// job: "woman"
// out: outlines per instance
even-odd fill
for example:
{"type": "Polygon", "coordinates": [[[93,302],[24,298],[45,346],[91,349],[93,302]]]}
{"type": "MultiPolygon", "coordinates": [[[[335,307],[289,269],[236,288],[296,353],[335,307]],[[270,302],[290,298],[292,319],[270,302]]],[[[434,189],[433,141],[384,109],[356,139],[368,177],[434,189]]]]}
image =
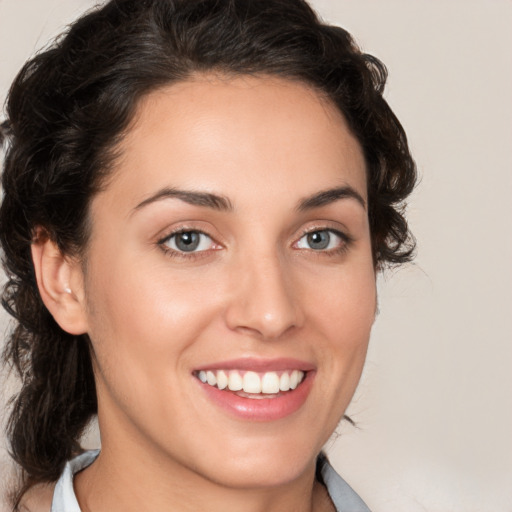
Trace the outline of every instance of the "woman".
{"type": "Polygon", "coordinates": [[[1,237],[8,280],[3,303],[18,322],[8,342],[4,358],[18,369],[24,383],[14,405],[9,427],[12,455],[24,473],[14,506],[36,511],[221,510],[273,511],[368,510],[362,501],[334,471],[320,451],[343,416],[360,377],[376,307],[375,276],[381,267],[410,260],[413,245],[403,215],[403,202],[415,184],[415,168],[402,127],[382,97],[386,74],[380,61],[361,53],[345,30],[322,24],[305,2],[297,0],[117,0],[80,18],[63,38],[26,64],[11,88],[4,130],[9,141],[3,178],[4,196],[0,217],[1,237]],[[97,413],[102,443],[102,451],[81,453],[80,434],[97,413]]]}

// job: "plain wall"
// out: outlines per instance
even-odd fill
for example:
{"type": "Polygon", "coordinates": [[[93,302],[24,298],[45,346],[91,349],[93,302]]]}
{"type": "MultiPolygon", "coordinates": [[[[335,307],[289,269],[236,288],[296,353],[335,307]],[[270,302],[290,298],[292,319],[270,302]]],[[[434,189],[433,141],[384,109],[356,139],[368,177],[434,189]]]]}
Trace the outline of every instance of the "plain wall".
{"type": "MultiPolygon", "coordinates": [[[[512,153],[512,2],[508,0],[476,0],[435,2],[427,0],[313,0],[312,4],[326,20],[341,25],[353,33],[363,49],[382,59],[391,71],[386,96],[407,131],[422,179],[410,202],[409,221],[419,243],[416,263],[379,278],[380,313],[376,322],[363,379],[349,411],[359,428],[342,425],[328,448],[333,464],[376,512],[512,511],[512,239],[511,235],[512,153]]],[[[81,12],[95,3],[87,0],[0,0],[0,102],[4,101],[9,84],[24,61],[81,12]]],[[[6,331],[7,319],[3,315],[1,332],[6,331]]],[[[94,432],[88,442],[97,443],[94,432]]],[[[9,394],[4,382],[3,396],[9,394]]],[[[7,469],[5,454],[1,460],[7,469]]]]}

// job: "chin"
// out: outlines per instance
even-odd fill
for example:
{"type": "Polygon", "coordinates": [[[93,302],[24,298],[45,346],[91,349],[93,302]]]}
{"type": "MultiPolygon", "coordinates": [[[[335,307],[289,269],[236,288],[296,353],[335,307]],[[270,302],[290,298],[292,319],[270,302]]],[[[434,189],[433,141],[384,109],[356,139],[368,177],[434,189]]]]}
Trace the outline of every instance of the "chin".
{"type": "Polygon", "coordinates": [[[222,450],[223,455],[217,456],[211,453],[212,457],[203,457],[200,461],[201,468],[197,467],[196,472],[201,473],[213,482],[232,488],[247,489],[267,488],[285,485],[299,478],[314,469],[317,457],[321,449],[303,440],[294,441],[293,437],[280,435],[272,439],[259,439],[252,442],[244,442],[241,446],[236,443],[229,445],[226,450],[222,450]]]}

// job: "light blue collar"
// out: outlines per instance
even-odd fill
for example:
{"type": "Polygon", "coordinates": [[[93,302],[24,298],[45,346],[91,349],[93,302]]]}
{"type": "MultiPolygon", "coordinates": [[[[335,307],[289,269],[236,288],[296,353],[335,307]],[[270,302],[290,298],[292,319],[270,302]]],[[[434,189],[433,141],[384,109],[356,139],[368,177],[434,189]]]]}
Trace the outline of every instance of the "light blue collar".
{"type": "Polygon", "coordinates": [[[83,453],[67,462],[63,471],[55,487],[52,503],[51,512],[81,512],[73,487],[73,481],[74,475],[91,464],[98,456],[101,450],[91,450],[83,453]]]}

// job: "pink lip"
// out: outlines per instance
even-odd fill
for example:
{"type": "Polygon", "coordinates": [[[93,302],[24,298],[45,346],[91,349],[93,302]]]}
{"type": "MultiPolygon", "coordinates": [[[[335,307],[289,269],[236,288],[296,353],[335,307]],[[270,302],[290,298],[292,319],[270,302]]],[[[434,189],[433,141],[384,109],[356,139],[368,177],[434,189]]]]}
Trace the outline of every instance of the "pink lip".
{"type": "Polygon", "coordinates": [[[199,368],[203,370],[229,369],[250,370],[258,372],[275,371],[294,369],[299,369],[306,372],[304,379],[295,390],[283,392],[274,398],[267,398],[253,399],[239,396],[228,390],[222,390],[201,382],[198,378],[194,378],[209,400],[229,414],[241,419],[253,421],[274,421],[287,417],[299,410],[305,403],[311,390],[316,372],[314,366],[309,363],[292,359],[259,360],[251,359],[239,359],[212,364],[199,368]]]}
{"type": "Polygon", "coordinates": [[[292,358],[263,359],[250,357],[252,358],[241,358],[223,361],[209,364],[196,368],[195,371],[204,370],[204,371],[211,370],[240,370],[260,372],[277,371],[291,370],[296,369],[308,372],[316,369],[314,365],[307,362],[292,358]]]}

